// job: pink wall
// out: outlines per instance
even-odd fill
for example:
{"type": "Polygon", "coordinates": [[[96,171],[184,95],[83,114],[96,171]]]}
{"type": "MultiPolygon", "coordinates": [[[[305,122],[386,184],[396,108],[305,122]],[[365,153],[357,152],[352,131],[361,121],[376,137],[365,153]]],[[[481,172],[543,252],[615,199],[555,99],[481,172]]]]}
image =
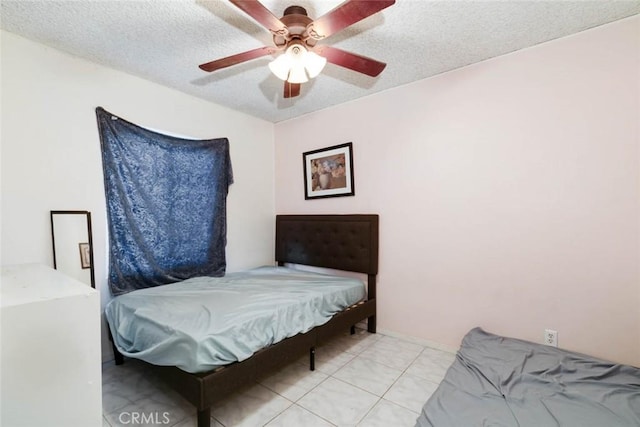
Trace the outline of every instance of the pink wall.
{"type": "Polygon", "coordinates": [[[624,20],[302,117],[275,125],[276,154],[276,212],[281,213],[379,213],[381,217],[381,245],[378,299],[380,329],[456,348],[467,330],[478,325],[492,332],[541,342],[544,328],[558,329],[560,347],[640,366],[640,33],[640,16],[624,20]],[[351,141],[354,145],[355,197],[304,201],[301,152],[351,141]]]}

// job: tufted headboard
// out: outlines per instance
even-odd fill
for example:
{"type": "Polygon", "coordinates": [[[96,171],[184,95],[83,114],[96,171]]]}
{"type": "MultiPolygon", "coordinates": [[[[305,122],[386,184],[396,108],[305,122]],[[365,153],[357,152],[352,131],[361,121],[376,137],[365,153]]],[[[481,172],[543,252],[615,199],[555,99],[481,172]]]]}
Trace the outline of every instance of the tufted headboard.
{"type": "Polygon", "coordinates": [[[276,240],[275,257],[278,264],[290,263],[321,267],[376,275],[378,271],[378,227],[379,219],[378,215],[276,215],[276,240]]]}

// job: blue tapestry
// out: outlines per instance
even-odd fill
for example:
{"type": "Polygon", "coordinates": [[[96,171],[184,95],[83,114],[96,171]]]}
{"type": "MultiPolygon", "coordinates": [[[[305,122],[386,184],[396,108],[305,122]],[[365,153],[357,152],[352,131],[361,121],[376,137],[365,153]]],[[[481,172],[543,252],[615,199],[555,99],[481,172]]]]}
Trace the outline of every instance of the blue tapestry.
{"type": "Polygon", "coordinates": [[[102,151],[109,234],[109,286],[113,296],[139,289],[167,284],[198,276],[224,276],[226,266],[225,249],[226,243],[226,199],[229,185],[233,182],[228,140],[224,138],[205,140],[189,140],[161,134],[139,127],[98,107],[96,111],[102,151]]]}

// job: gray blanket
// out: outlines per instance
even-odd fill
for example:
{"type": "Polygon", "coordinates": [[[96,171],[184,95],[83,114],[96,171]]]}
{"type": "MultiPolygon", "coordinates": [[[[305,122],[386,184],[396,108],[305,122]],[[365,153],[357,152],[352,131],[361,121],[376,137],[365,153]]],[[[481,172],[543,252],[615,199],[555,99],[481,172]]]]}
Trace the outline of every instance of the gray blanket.
{"type": "Polygon", "coordinates": [[[476,328],[466,334],[456,358],[439,387],[425,405],[417,421],[418,427],[515,426],[545,427],[550,426],[603,427],[640,426],[640,369],[630,366],[615,364],[584,355],[525,341],[497,336],[476,328]]]}

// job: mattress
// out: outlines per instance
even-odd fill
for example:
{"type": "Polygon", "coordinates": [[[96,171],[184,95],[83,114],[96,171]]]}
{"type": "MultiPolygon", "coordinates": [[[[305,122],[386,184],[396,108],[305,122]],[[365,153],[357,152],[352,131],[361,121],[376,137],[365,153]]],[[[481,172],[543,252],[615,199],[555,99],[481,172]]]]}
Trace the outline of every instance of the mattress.
{"type": "Polygon", "coordinates": [[[612,363],[581,354],[520,340],[496,336],[476,327],[465,336],[455,361],[449,369],[440,385],[424,406],[417,422],[419,427],[434,426],[438,427],[459,426],[562,426],[601,427],[610,426],[623,427],[640,426],[640,369],[630,366],[612,363]]]}
{"type": "Polygon", "coordinates": [[[208,371],[235,362],[245,360],[257,351],[284,339],[310,330],[329,321],[333,315],[366,298],[364,285],[361,280],[302,271],[284,267],[261,267],[243,272],[231,273],[223,277],[199,277],[167,285],[134,291],[115,298],[106,305],[105,313],[117,348],[124,356],[136,358],[160,366],[176,366],[185,371],[193,373],[208,371]]]}

